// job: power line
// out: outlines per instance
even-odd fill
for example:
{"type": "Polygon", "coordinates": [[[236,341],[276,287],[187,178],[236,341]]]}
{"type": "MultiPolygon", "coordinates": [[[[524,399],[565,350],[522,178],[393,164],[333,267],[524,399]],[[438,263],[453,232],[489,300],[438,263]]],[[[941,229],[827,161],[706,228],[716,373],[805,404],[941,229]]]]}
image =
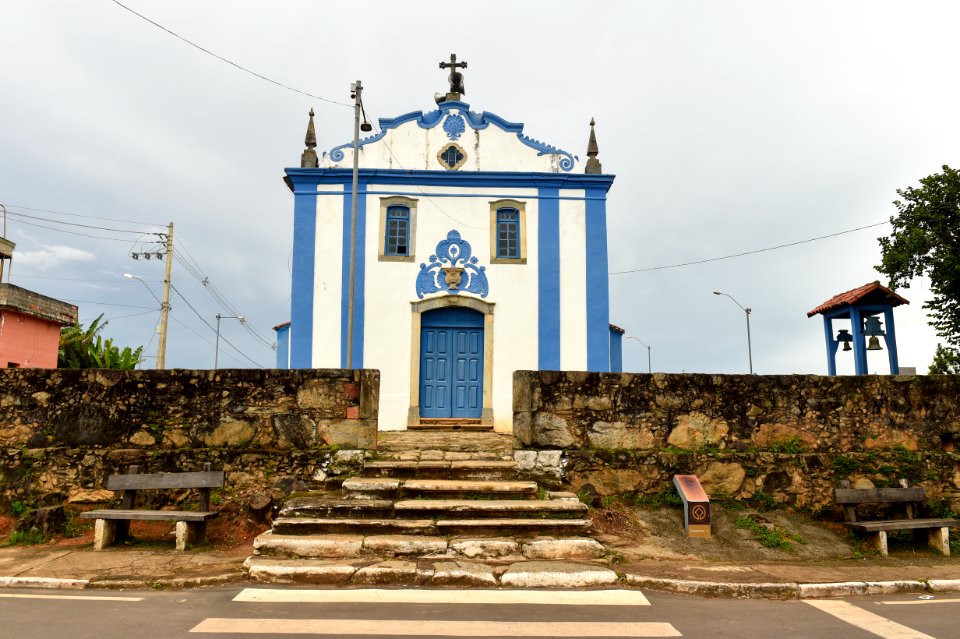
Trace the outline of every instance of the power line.
{"type": "Polygon", "coordinates": [[[6,204],[8,208],[20,209],[37,212],[41,212],[74,217],[126,223],[158,226],[157,224],[135,220],[128,220],[116,218],[102,217],[45,209],[12,204],[6,204]]]}
{"type": "Polygon", "coordinates": [[[35,223],[22,220],[18,220],[19,224],[50,230],[57,232],[78,236],[96,239],[117,241],[127,243],[131,241],[127,238],[107,237],[82,233],[35,223]]]}
{"type": "Polygon", "coordinates": [[[17,218],[24,218],[43,221],[63,225],[96,230],[101,230],[122,233],[127,233],[140,235],[153,234],[159,234],[151,231],[119,229],[69,222],[11,211],[8,211],[8,215],[17,218]]]}
{"type": "Polygon", "coordinates": [[[878,223],[807,239],[765,248],[759,249],[718,257],[669,265],[653,267],[641,268],[609,272],[609,275],[619,275],[633,273],[654,271],[707,263],[719,261],[776,250],[783,248],[790,247],[851,233],[888,224],[889,220],[878,223]]]}
{"type": "MultiPolygon", "coordinates": [[[[212,331],[216,332],[216,330],[190,303],[179,291],[178,289],[171,284],[171,288],[206,326],[212,331]]],[[[240,355],[255,366],[259,368],[263,368],[260,364],[249,357],[238,348],[230,342],[221,334],[220,339],[236,351],[240,355]]]]}
{"type": "Polygon", "coordinates": [[[160,309],[154,307],[150,307],[135,305],[119,304],[96,301],[84,300],[80,300],[65,298],[60,298],[64,301],[76,304],[93,304],[103,306],[143,309],[149,309],[152,311],[156,311],[160,309]]]}
{"type": "Polygon", "coordinates": [[[187,44],[240,70],[251,75],[280,87],[299,94],[329,103],[352,108],[353,105],[312,94],[287,85],[255,72],[209,50],[195,43],[116,0],[111,0],[115,4],[149,23],[173,36],[187,44]]]}

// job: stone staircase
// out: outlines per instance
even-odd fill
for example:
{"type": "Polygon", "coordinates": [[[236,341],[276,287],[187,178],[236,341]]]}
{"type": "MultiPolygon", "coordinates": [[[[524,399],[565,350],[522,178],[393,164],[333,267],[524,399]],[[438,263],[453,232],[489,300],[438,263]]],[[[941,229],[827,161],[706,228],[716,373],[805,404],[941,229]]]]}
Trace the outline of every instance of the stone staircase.
{"type": "MultiPolygon", "coordinates": [[[[361,475],[344,480],[338,493],[316,491],[290,496],[271,528],[254,541],[255,554],[244,563],[252,580],[291,583],[396,583],[383,576],[401,570],[417,583],[436,576],[439,565],[455,571],[460,585],[487,585],[496,568],[484,566],[479,577],[463,577],[480,568],[469,561],[506,565],[531,560],[599,560],[606,552],[598,542],[584,536],[590,525],[588,508],[571,493],[548,490],[525,478],[513,456],[512,437],[490,432],[406,431],[380,433],[376,458],[366,460],[361,475]]],[[[442,578],[437,583],[449,583],[450,579],[442,578]]]]}

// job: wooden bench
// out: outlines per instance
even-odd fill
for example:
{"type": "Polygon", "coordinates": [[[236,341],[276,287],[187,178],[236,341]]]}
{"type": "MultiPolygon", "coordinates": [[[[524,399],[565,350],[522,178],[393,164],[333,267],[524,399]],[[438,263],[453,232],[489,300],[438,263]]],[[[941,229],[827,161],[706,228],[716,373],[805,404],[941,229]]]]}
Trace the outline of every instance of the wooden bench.
{"type": "Polygon", "coordinates": [[[919,507],[925,500],[925,490],[919,487],[908,487],[905,480],[901,480],[902,487],[863,489],[852,489],[847,481],[840,482],[839,487],[835,490],[836,502],[843,507],[846,526],[853,530],[865,533],[882,556],[888,556],[887,530],[928,530],[928,545],[949,557],[950,552],[949,537],[949,528],[960,524],[957,519],[933,518],[916,518],[919,507]],[[905,506],[905,518],[896,519],[861,521],[857,520],[856,507],[862,504],[901,504],[905,506]]]}
{"type": "Polygon", "coordinates": [[[95,519],[95,531],[94,550],[101,550],[117,540],[128,536],[130,521],[176,521],[176,550],[185,550],[187,545],[201,540],[205,537],[207,521],[217,517],[219,513],[210,511],[210,489],[224,486],[224,471],[210,471],[210,464],[205,464],[204,471],[198,472],[166,473],[151,474],[138,472],[138,466],[130,466],[127,474],[108,476],[107,486],[109,490],[124,491],[120,509],[101,509],[81,513],[80,518],[95,519]],[[139,510],[133,508],[138,490],[190,489],[199,488],[200,502],[199,511],[165,510],[139,510]]]}

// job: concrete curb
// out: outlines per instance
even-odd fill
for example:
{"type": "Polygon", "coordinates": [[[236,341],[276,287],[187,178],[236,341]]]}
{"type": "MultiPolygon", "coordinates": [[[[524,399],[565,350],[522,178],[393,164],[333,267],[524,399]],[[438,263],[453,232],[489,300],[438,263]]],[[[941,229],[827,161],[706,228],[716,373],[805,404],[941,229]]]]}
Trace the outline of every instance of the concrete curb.
{"type": "Polygon", "coordinates": [[[145,588],[168,589],[181,589],[226,584],[246,580],[246,575],[241,571],[200,577],[178,578],[164,578],[148,580],[144,579],[109,579],[89,581],[86,587],[98,589],[130,589],[145,588]]]}
{"type": "Polygon", "coordinates": [[[90,580],[82,579],[65,579],[34,577],[16,577],[0,576],[0,587],[13,588],[35,588],[58,589],[85,589],[88,585],[90,580]]]}

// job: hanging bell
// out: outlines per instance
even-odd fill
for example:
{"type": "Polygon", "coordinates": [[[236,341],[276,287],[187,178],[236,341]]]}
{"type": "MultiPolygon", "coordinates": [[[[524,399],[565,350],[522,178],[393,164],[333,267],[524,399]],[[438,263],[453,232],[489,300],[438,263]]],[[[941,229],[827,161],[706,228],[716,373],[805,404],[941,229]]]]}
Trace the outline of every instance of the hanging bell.
{"type": "Polygon", "coordinates": [[[843,347],[842,350],[845,351],[850,351],[853,349],[852,348],[849,341],[843,343],[843,347]]]}
{"type": "Polygon", "coordinates": [[[874,351],[883,350],[879,342],[879,338],[875,335],[869,337],[868,345],[866,348],[867,351],[874,351]]]}
{"type": "Polygon", "coordinates": [[[842,351],[848,351],[852,350],[851,344],[853,337],[847,329],[842,329],[838,331],[837,337],[837,341],[843,343],[842,351]]]}

